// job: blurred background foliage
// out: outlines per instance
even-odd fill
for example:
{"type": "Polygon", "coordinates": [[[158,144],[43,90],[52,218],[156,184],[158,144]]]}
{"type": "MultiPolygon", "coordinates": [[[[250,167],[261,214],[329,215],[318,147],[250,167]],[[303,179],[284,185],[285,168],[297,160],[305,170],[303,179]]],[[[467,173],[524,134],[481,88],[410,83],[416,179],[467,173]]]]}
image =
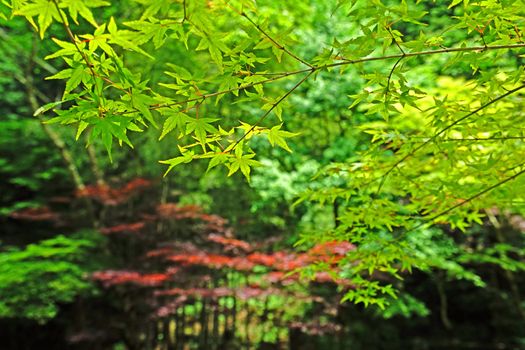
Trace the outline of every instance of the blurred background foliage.
{"type": "MultiPolygon", "coordinates": [[[[367,150],[374,135],[366,131],[385,128],[383,118],[360,107],[349,108],[349,97],[361,94],[365,83],[356,70],[376,71],[383,66],[350,67],[342,74],[327,71],[317,74],[315,83],[305,82],[282,107],[285,129],[301,133],[288,141],[293,154],[254,139],[252,145],[264,166],[254,169],[250,184],[239,174],[229,177],[215,169],[206,174],[205,164],[195,162],[173,170],[167,177],[161,177],[166,168],[157,162],[170,156],[177,144],[170,137],[159,141],[160,131],[152,128],[132,136],[134,149],[116,148],[110,162],[99,139],[88,148],[74,140],[74,132],[68,128],[43,124],[41,119],[32,116],[36,107],[60,97],[64,88],[59,81],[44,79],[62,68],[58,62],[41,59],[55,50],[50,41],[41,41],[27,23],[17,18],[0,22],[0,231],[0,336],[2,349],[95,349],[170,348],[148,338],[157,323],[146,318],[149,305],[141,305],[143,290],[128,286],[110,291],[88,277],[94,270],[142,268],[141,243],[129,238],[104,238],[101,229],[140,219],[143,208],[172,202],[182,206],[198,205],[204,212],[225,217],[237,237],[251,243],[267,241],[267,250],[290,249],[299,239],[309,247],[308,234],[317,236],[338,226],[340,202],[296,201],[306,192],[346,185],[344,177],[320,175],[322,170],[352,160],[358,152],[367,150]],[[122,186],[137,178],[149,178],[153,185],[146,191],[129,196],[122,186]],[[79,196],[92,186],[106,191],[104,195],[79,196]],[[122,189],[109,195],[107,188],[122,189]],[[118,202],[118,211],[108,198],[118,202]],[[131,332],[137,339],[128,339],[131,332]]],[[[402,279],[390,280],[400,292],[384,309],[338,302],[342,289],[322,283],[307,286],[307,292],[324,300],[295,304],[279,298],[247,301],[248,310],[255,310],[262,336],[248,345],[233,341],[238,334],[225,332],[214,348],[299,349],[475,349],[525,349],[524,248],[525,219],[517,214],[488,207],[482,220],[463,230],[444,225],[414,232],[400,249],[429,266],[403,275],[402,279]],[[337,338],[316,328],[283,326],[268,320],[284,308],[288,318],[308,323],[329,300],[332,310],[327,319],[342,328],[337,338]]],[[[299,57],[314,58],[321,46],[337,37],[341,42],[352,37],[358,28],[343,11],[334,11],[337,1],[265,1],[257,2],[260,13],[272,19],[277,31],[291,28],[298,41],[292,44],[299,57]]],[[[447,57],[436,55],[422,61],[417,58],[406,62],[402,68],[413,85],[431,90],[438,96],[468,101],[473,67],[467,64],[447,65],[447,57]]],[[[152,62],[130,53],[126,65],[139,68],[152,84],[168,83],[163,63],[174,62],[198,76],[208,61],[202,52],[188,49],[172,39],[152,62]]],[[[451,16],[462,9],[448,9],[437,2],[421,1],[413,9],[430,11],[427,32],[438,32],[452,23],[451,16]]],[[[221,98],[217,113],[232,124],[246,115],[259,115],[259,105],[238,103],[234,95],[221,98]]],[[[103,18],[133,18],[142,10],[141,1],[123,0],[96,12],[103,18]]],[[[422,116],[407,109],[394,123],[401,130],[407,125],[425,127],[422,116]]],[[[202,341],[189,337],[195,329],[188,326],[176,349],[202,348],[202,341]]],[[[183,221],[166,234],[175,242],[196,228],[183,221]]],[[[522,64],[523,57],[499,57],[500,74],[522,64]]],[[[444,34],[442,44],[447,46],[465,39],[465,32],[453,31],[444,34]]],[[[404,22],[397,27],[408,39],[418,37],[418,26],[404,22]]],[[[190,319],[206,308],[195,302],[184,309],[190,319]]],[[[50,27],[50,36],[65,39],[65,34],[59,25],[50,27]]],[[[222,277],[234,286],[243,278],[232,273],[222,277]]],[[[286,58],[274,71],[284,71],[295,66],[286,58]]],[[[268,89],[289,89],[294,83],[283,81],[268,89]]],[[[166,224],[156,222],[154,232],[166,232],[166,224]]],[[[238,314],[239,322],[246,321],[247,314],[238,314]]],[[[344,206],[362,205],[351,201],[344,206]]],[[[228,31],[229,23],[219,23],[228,31]]],[[[346,259],[359,259],[350,253],[346,259]]]]}

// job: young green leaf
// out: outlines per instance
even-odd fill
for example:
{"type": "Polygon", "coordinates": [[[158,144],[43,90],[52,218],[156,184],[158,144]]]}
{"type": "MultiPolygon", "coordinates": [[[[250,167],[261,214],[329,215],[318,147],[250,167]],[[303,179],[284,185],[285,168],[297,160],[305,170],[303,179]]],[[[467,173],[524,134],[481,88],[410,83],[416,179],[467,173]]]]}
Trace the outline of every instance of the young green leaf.
{"type": "Polygon", "coordinates": [[[299,133],[292,133],[287,131],[281,130],[282,124],[272,127],[268,132],[268,139],[271,145],[274,146],[276,145],[282,148],[291,153],[292,151],[289,147],[286,141],[286,138],[289,138],[294,137],[299,135],[299,133]]]}
{"type": "Polygon", "coordinates": [[[178,130],[180,135],[184,135],[186,130],[186,125],[191,119],[189,116],[181,112],[176,111],[176,112],[171,113],[164,123],[161,134],[159,140],[163,139],[167,134],[174,130],[178,130]]]}

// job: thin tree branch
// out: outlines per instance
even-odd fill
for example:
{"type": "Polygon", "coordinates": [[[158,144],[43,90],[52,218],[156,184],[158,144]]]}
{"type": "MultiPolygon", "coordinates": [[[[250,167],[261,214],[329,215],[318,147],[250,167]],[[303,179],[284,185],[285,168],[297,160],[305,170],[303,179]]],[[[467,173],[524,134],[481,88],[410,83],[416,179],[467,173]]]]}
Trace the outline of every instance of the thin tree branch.
{"type": "MultiPolygon", "coordinates": [[[[480,51],[487,50],[514,49],[525,48],[525,43],[520,43],[520,44],[485,46],[480,46],[453,48],[445,48],[436,50],[422,51],[402,54],[390,55],[375,57],[368,57],[352,60],[344,60],[343,62],[339,62],[313,67],[316,70],[325,70],[337,67],[373,61],[377,61],[395,59],[399,59],[405,57],[412,57],[447,53],[458,52],[480,51]]],[[[272,82],[291,76],[311,71],[313,68],[307,68],[294,71],[285,72],[265,73],[260,75],[274,75],[276,76],[263,81],[242,85],[235,88],[215,92],[203,95],[198,97],[170,103],[153,105],[149,107],[152,110],[193,102],[199,100],[203,97],[213,97],[249,88],[254,86],[272,82]]],[[[258,75],[258,73],[254,73],[251,75],[258,75]]]]}
{"type": "Polygon", "coordinates": [[[391,69],[389,74],[388,77],[386,86],[385,91],[385,103],[389,102],[388,101],[389,92],[390,88],[391,79],[394,72],[399,63],[402,61],[405,56],[399,57],[391,69]]]}
{"type": "MultiPolygon", "coordinates": [[[[285,78],[286,77],[308,72],[313,69],[303,69],[301,70],[280,73],[276,76],[262,81],[246,84],[242,84],[235,88],[201,95],[197,97],[171,103],[153,105],[148,108],[151,110],[155,110],[163,108],[168,108],[173,106],[185,104],[210,98],[229,93],[246,89],[259,85],[268,83],[285,78]]],[[[132,112],[126,112],[129,113],[134,113],[132,112]]]]}
{"type": "MultiPolygon", "coordinates": [[[[114,82],[109,78],[99,74],[94,70],[94,66],[90,61],[88,57],[84,51],[80,49],[74,34],[69,26],[65,17],[58,4],[57,0],[52,0],[58,12],[63,25],[70,40],[74,45],[76,49],[79,53],[85,62],[93,78],[97,77],[101,79],[111,86],[129,95],[130,95],[130,92],[120,87],[114,82]]],[[[99,94],[102,95],[102,87],[100,92],[99,90],[99,94]]]]}
{"type": "Polygon", "coordinates": [[[66,19],[63,13],[58,4],[57,0],[52,0],[58,12],[63,25],[70,40],[74,45],[77,51],[78,51],[85,62],[91,73],[93,77],[97,76],[96,72],[94,71],[93,66],[90,62],[86,54],[81,50],[69,25],[68,24],[66,19]]]}
{"type": "Polygon", "coordinates": [[[444,133],[459,123],[476,114],[482,110],[497,102],[514,93],[520,90],[525,88],[525,83],[509,91],[482,105],[471,112],[460,118],[459,118],[442,129],[429,139],[413,149],[403,157],[394,163],[384,174],[379,177],[381,180],[376,193],[379,193],[382,187],[390,173],[402,163],[406,160],[412,156],[418,151],[423,148],[431,142],[435,141],[436,138],[444,133]]]}
{"type": "Polygon", "coordinates": [[[270,35],[259,25],[254,21],[244,12],[239,10],[232,6],[226,0],[225,5],[239,15],[245,18],[262,34],[274,45],[278,48],[297,61],[311,68],[315,67],[304,60],[289,50],[270,35]]]}
{"type": "MultiPolygon", "coordinates": [[[[525,136],[510,136],[506,137],[495,137],[477,138],[479,137],[471,138],[448,138],[440,139],[440,142],[466,142],[485,141],[490,142],[494,141],[517,140],[521,140],[525,139],[525,136]]],[[[409,142],[404,142],[407,143],[421,143],[425,141],[407,141],[409,142]]],[[[423,138],[427,138],[425,137],[420,137],[423,138]]]]}
{"type": "Polygon", "coordinates": [[[105,185],[106,183],[104,178],[104,174],[103,172],[99,166],[95,148],[92,142],[86,147],[90,165],[91,166],[91,170],[95,177],[98,186],[105,185]]]}
{"type": "Polygon", "coordinates": [[[390,28],[387,28],[389,32],[392,37],[394,42],[400,51],[403,55],[406,55],[405,51],[403,49],[400,45],[400,44],[395,37],[392,32],[390,28]]]}
{"type": "MultiPolygon", "coordinates": [[[[44,60],[40,58],[35,56],[33,59],[34,64],[36,64],[46,71],[51,74],[55,74],[59,71],[44,60]]],[[[9,41],[9,45],[16,48],[18,52],[20,52],[24,51],[24,48],[17,42],[13,41],[10,36],[6,33],[4,29],[0,28],[0,36],[3,40],[7,40],[9,41]]]]}
{"type": "Polygon", "coordinates": [[[259,25],[254,22],[245,12],[241,12],[240,15],[247,19],[255,28],[272,42],[276,47],[284,52],[294,59],[303,64],[311,68],[315,67],[314,66],[293,53],[283,45],[278,42],[272,37],[259,25]]]}
{"type": "Polygon", "coordinates": [[[443,326],[448,330],[452,330],[453,326],[448,315],[448,300],[447,295],[445,289],[445,279],[443,275],[443,271],[441,271],[435,275],[434,279],[437,289],[440,302],[439,301],[440,316],[443,326]]]}
{"type": "Polygon", "coordinates": [[[497,45],[478,46],[464,47],[443,48],[441,49],[424,51],[412,52],[401,54],[397,54],[373,57],[369,57],[357,59],[353,60],[342,57],[343,62],[328,64],[322,67],[328,68],[353,64],[372,61],[377,61],[391,59],[397,59],[401,57],[412,57],[448,53],[461,52],[480,51],[480,52],[493,50],[508,49],[523,48],[525,47],[525,43],[519,43],[521,44],[497,45]]]}
{"type": "Polygon", "coordinates": [[[293,92],[313,74],[314,70],[313,69],[298,82],[288,91],[271,106],[271,108],[266,111],[249,130],[242,135],[229,150],[230,151],[236,148],[236,146],[252,132],[262,122],[263,122],[266,117],[285,99],[293,92]]]}
{"type": "MultiPolygon", "coordinates": [[[[504,269],[506,278],[509,284],[512,294],[514,304],[520,315],[525,322],[525,310],[522,306],[519,286],[516,280],[514,273],[508,269],[504,269]]],[[[502,226],[494,214],[489,210],[485,210],[485,213],[490,221],[494,228],[496,238],[499,243],[503,244],[507,244],[505,237],[502,230],[502,226]]],[[[501,251],[500,255],[505,255],[501,251]]]]}
{"type": "MultiPolygon", "coordinates": [[[[56,132],[48,125],[39,120],[41,126],[46,134],[53,143],[60,153],[68,171],[69,172],[77,190],[81,190],[85,188],[85,185],[71,154],[67,148],[64,142],[56,132]]],[[[34,62],[34,57],[36,57],[36,44],[33,42],[27,65],[24,70],[25,76],[18,79],[23,84],[26,89],[27,98],[30,106],[33,111],[37,110],[39,106],[37,99],[37,94],[34,85],[32,74],[32,70],[34,62]]]]}
{"type": "MultiPolygon", "coordinates": [[[[513,180],[525,173],[525,169],[522,170],[511,176],[506,178],[503,180],[495,184],[488,187],[474,195],[447,209],[431,217],[428,221],[433,221],[441,216],[445,215],[451,212],[457,208],[462,206],[497,188],[512,180],[513,180]]],[[[524,167],[525,163],[519,165],[524,167]]]]}
{"type": "MultiPolygon", "coordinates": [[[[70,175],[76,190],[81,191],[85,189],[85,184],[72,155],[62,138],[48,125],[41,120],[39,120],[41,126],[46,134],[58,150],[67,169],[70,175]]],[[[24,82],[28,100],[30,106],[33,111],[37,110],[39,106],[37,99],[36,89],[34,86],[31,69],[33,66],[33,59],[36,55],[34,44],[30,55],[28,64],[25,71],[25,78],[19,80],[24,82]]],[[[87,198],[83,198],[83,202],[84,202],[94,228],[98,228],[99,222],[95,215],[92,202],[87,198]]],[[[49,100],[47,96],[45,100],[49,100]]]]}
{"type": "Polygon", "coordinates": [[[388,76],[387,83],[385,91],[385,105],[388,101],[388,99],[390,88],[391,79],[394,72],[399,63],[406,57],[406,53],[405,52],[398,42],[396,38],[389,27],[387,27],[387,29],[393,40],[396,45],[402,54],[402,56],[398,58],[398,59],[393,66],[388,76]]]}
{"type": "MultiPolygon", "coordinates": [[[[38,104],[37,97],[41,102],[50,103],[51,99],[35,86],[33,81],[31,69],[35,63],[50,73],[54,74],[58,71],[53,67],[49,65],[44,61],[38,59],[35,50],[35,45],[33,45],[29,63],[25,71],[25,76],[18,74],[14,75],[15,79],[25,86],[28,96],[28,100],[33,111],[38,110],[38,104]]],[[[62,139],[50,126],[39,120],[41,126],[43,130],[59,151],[66,166],[69,172],[77,190],[82,190],[86,187],[77,167],[74,163],[73,158],[62,139]]],[[[98,184],[104,184],[103,176],[96,161],[93,145],[88,145],[87,149],[91,165],[98,184]]],[[[0,35],[5,39],[10,39],[4,31],[0,29],[0,35]]],[[[9,43],[15,45],[22,50],[20,46],[15,43],[9,43]]]]}
{"type": "MultiPolygon", "coordinates": [[[[438,218],[451,212],[458,208],[467,204],[489,192],[517,178],[525,173],[525,168],[518,172],[513,175],[506,178],[488,187],[466,199],[432,216],[419,224],[404,232],[404,233],[395,239],[398,240],[407,235],[406,234],[431,223],[438,218]]],[[[525,166],[525,163],[522,163],[513,168],[521,167],[525,166]]]]}

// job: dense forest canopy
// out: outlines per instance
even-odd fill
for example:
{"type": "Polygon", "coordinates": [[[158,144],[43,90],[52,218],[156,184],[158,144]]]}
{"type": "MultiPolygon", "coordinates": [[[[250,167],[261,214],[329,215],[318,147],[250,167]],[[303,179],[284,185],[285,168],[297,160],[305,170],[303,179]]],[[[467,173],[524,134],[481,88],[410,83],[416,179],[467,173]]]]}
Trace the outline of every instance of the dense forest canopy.
{"type": "MultiPolygon", "coordinates": [[[[1,171],[15,188],[6,187],[0,214],[13,220],[41,220],[81,232],[67,237],[42,235],[43,240],[29,239],[25,248],[15,238],[0,258],[0,289],[11,290],[9,300],[0,301],[0,315],[46,320],[56,317],[59,304],[93,292],[82,275],[97,270],[92,279],[106,288],[134,285],[156,289],[140,295],[167,303],[154,315],[176,313],[190,294],[203,300],[233,297],[279,295],[275,310],[293,299],[303,301],[290,312],[279,316],[282,320],[302,315],[317,294],[300,282],[305,280],[322,289],[331,284],[338,300],[373,307],[383,318],[428,316],[431,308],[416,297],[411,278],[425,275],[438,290],[440,322],[450,330],[445,284],[454,281],[502,295],[523,326],[525,307],[520,295],[524,282],[523,211],[525,201],[524,120],[525,1],[414,1],[134,0],[3,0],[0,4],[2,67],[9,77],[0,79],[6,121],[0,130],[2,151],[18,147],[17,137],[27,142],[26,153],[14,151],[0,158],[1,171]],[[25,294],[14,273],[3,280],[8,271],[23,271],[33,282],[45,278],[50,262],[31,265],[28,260],[53,256],[53,284],[47,300],[38,300],[43,291],[25,294]],[[111,264],[104,256],[91,261],[86,257],[99,245],[120,262],[111,264]],[[74,214],[65,207],[65,193],[74,193],[74,214]],[[171,282],[179,274],[192,293],[171,282]],[[254,283],[275,290],[241,289],[254,283]],[[144,271],[137,256],[152,258],[144,271]],[[62,178],[62,188],[47,185],[62,178]],[[208,213],[219,214],[229,220],[228,224],[208,213]],[[182,219],[186,232],[172,222],[182,219]],[[203,273],[198,283],[187,277],[203,273]],[[133,233],[132,238],[122,239],[121,232],[133,233]],[[60,217],[49,205],[64,211],[60,217]],[[501,277],[505,287],[493,285],[501,277]],[[35,304],[19,305],[35,298],[35,304]]],[[[128,303],[139,303],[136,293],[128,303]]],[[[198,343],[207,345],[207,334],[198,343]]],[[[248,343],[251,333],[242,333],[248,343]]]]}

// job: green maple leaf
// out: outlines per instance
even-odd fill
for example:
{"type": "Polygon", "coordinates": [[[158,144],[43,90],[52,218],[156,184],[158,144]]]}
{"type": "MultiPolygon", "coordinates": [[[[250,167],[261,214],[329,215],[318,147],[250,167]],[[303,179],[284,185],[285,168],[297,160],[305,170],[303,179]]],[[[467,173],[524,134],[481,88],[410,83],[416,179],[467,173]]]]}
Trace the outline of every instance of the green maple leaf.
{"type": "Polygon", "coordinates": [[[207,133],[216,133],[218,132],[217,128],[210,123],[220,120],[216,118],[191,118],[187,125],[186,134],[194,133],[195,137],[201,144],[205,146],[207,133]]]}
{"type": "Polygon", "coordinates": [[[73,68],[73,69],[69,78],[66,82],[66,84],[64,92],[64,96],[68,96],[69,93],[74,89],[79,86],[82,81],[86,82],[90,80],[91,78],[90,72],[82,65],[80,64],[73,68]]]}
{"type": "Polygon", "coordinates": [[[155,48],[159,48],[164,42],[166,38],[166,33],[168,29],[162,22],[156,23],[145,21],[140,20],[136,21],[123,22],[125,23],[123,24],[137,31],[137,38],[140,43],[145,43],[153,40],[155,48]]]}
{"type": "Polygon", "coordinates": [[[112,43],[122,47],[122,48],[140,53],[145,56],[151,59],[155,58],[139,47],[140,43],[136,44],[136,33],[128,30],[118,30],[116,23],[112,16],[107,27],[110,34],[110,43],[112,43]]]}
{"type": "Polygon", "coordinates": [[[86,1],[72,0],[61,0],[60,4],[60,8],[67,8],[71,17],[74,22],[78,24],[78,14],[82,17],[95,27],[98,27],[98,25],[94,18],[93,14],[89,8],[104,6],[110,5],[110,3],[105,1],[95,0],[86,1]]]}
{"type": "Polygon", "coordinates": [[[183,163],[187,163],[191,162],[194,158],[194,152],[192,151],[188,151],[180,147],[179,148],[181,151],[182,155],[178,157],[172,158],[167,160],[159,161],[160,163],[169,165],[169,167],[166,171],[164,175],[165,176],[176,166],[183,163]]]}
{"type": "Polygon", "coordinates": [[[297,133],[293,133],[286,131],[281,130],[282,124],[272,127],[268,132],[268,139],[271,145],[274,146],[276,145],[282,148],[291,153],[292,151],[289,147],[285,139],[288,138],[294,137],[300,135],[297,133]]]}
{"type": "Polygon", "coordinates": [[[38,29],[41,39],[43,39],[45,32],[49,27],[53,21],[53,19],[61,23],[62,21],[61,16],[58,9],[53,1],[45,0],[35,0],[35,1],[26,5],[22,7],[17,11],[15,11],[15,15],[25,16],[30,23],[36,28],[38,29]],[[33,17],[37,16],[38,28],[35,24],[33,17]]]}
{"type": "MultiPolygon", "coordinates": [[[[112,148],[113,138],[117,139],[121,146],[124,141],[130,148],[134,148],[126,133],[128,127],[131,121],[128,118],[116,115],[106,115],[105,118],[97,118],[92,121],[93,128],[90,137],[90,141],[100,136],[103,144],[107,152],[111,162],[112,162],[112,148]]],[[[81,128],[85,128],[84,124],[79,124],[79,129],[76,134],[83,132],[81,128]]]]}
{"type": "Polygon", "coordinates": [[[263,165],[258,161],[252,159],[255,155],[255,153],[251,153],[249,154],[243,155],[242,150],[242,145],[240,144],[235,150],[235,157],[232,158],[231,163],[228,165],[229,169],[228,177],[232,175],[239,170],[240,170],[249,182],[250,178],[251,167],[263,165]]]}
{"type": "Polygon", "coordinates": [[[154,102],[153,98],[145,94],[139,92],[134,89],[132,91],[131,100],[133,107],[140,111],[143,117],[147,120],[156,128],[159,128],[150,110],[150,105],[154,102]]]}
{"type": "Polygon", "coordinates": [[[186,123],[191,119],[186,114],[179,112],[175,112],[166,119],[163,126],[162,132],[159,138],[159,140],[163,139],[167,134],[176,129],[180,131],[180,135],[184,134],[186,123]]]}
{"type": "MultiPolygon", "coordinates": [[[[238,84],[240,81],[239,77],[233,76],[225,76],[222,80],[221,85],[220,83],[219,89],[220,91],[224,91],[237,88],[238,84]]],[[[217,96],[216,101],[216,105],[217,105],[221,98],[222,99],[225,95],[226,94],[221,94],[217,96]]],[[[232,93],[233,95],[238,96],[239,92],[239,90],[233,90],[232,93]]]]}
{"type": "Polygon", "coordinates": [[[226,153],[218,153],[211,158],[209,163],[206,172],[208,172],[213,168],[219,165],[219,164],[223,164],[226,163],[231,156],[232,155],[230,155],[226,153]]]}
{"type": "Polygon", "coordinates": [[[257,135],[268,132],[267,128],[251,125],[247,123],[240,121],[241,126],[235,127],[239,129],[240,129],[244,132],[245,138],[245,140],[248,140],[257,135]]]}
{"type": "MultiPolygon", "coordinates": [[[[58,57],[66,56],[70,56],[74,55],[78,53],[77,47],[72,43],[64,41],[54,38],[51,39],[58,45],[62,48],[52,54],[46,56],[45,59],[50,59],[58,57]]],[[[84,49],[85,44],[84,43],[81,43],[77,44],[80,50],[84,49]]]]}
{"type": "Polygon", "coordinates": [[[111,46],[107,43],[111,36],[109,34],[105,34],[106,24],[102,24],[102,25],[98,27],[95,31],[93,35],[89,34],[81,35],[79,36],[89,42],[89,50],[92,54],[99,47],[111,57],[115,57],[115,53],[111,46]]]}

